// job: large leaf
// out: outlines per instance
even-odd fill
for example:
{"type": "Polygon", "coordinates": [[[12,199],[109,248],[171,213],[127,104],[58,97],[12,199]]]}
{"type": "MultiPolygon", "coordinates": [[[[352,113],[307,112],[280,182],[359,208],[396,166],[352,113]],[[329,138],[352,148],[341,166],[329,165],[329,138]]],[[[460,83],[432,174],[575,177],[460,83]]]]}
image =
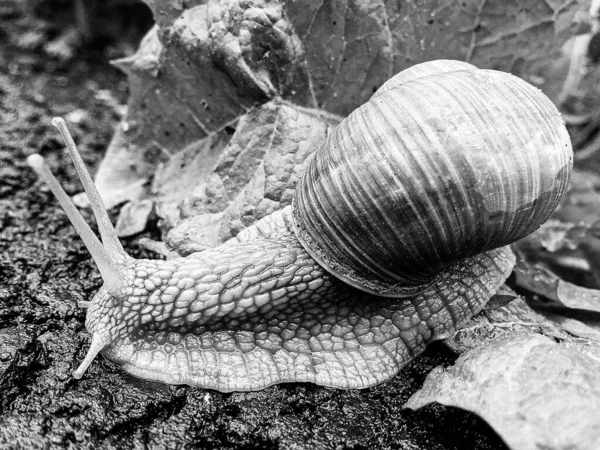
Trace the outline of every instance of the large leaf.
{"type": "Polygon", "coordinates": [[[547,337],[530,333],[517,333],[498,338],[483,346],[460,357],[454,366],[448,369],[437,368],[429,374],[422,389],[411,397],[405,407],[416,409],[432,402],[461,407],[475,412],[481,416],[492,426],[511,448],[516,450],[553,449],[591,449],[600,447],[600,344],[596,341],[570,341],[558,342],[547,337]]]}
{"type": "MultiPolygon", "coordinates": [[[[203,149],[207,139],[214,141],[254,108],[278,97],[298,106],[320,109],[344,116],[368,99],[381,84],[398,71],[420,62],[438,58],[464,59],[480,67],[510,71],[541,87],[553,98],[560,91],[565,70],[561,47],[579,31],[587,17],[581,13],[589,4],[585,1],[507,2],[503,0],[387,2],[368,0],[335,2],[210,0],[183,3],[148,1],[157,19],[157,25],[143,41],[137,54],[117,63],[128,73],[132,92],[127,116],[117,131],[96,177],[97,183],[108,208],[124,201],[150,198],[158,201],[158,211],[172,211],[172,207],[159,204],[164,196],[157,184],[150,190],[150,182],[159,166],[191,148],[203,149]]],[[[198,183],[212,188],[208,179],[200,177],[198,183]]],[[[169,215],[167,226],[176,224],[169,215]]]]}
{"type": "Polygon", "coordinates": [[[184,253],[205,249],[236,235],[239,231],[272,212],[290,204],[296,184],[305,169],[305,161],[338,122],[339,118],[314,110],[303,109],[282,101],[272,101],[242,117],[235,128],[226,129],[224,133],[216,133],[192,145],[175,156],[157,171],[153,186],[160,206],[159,212],[169,230],[166,243],[184,253]]]}

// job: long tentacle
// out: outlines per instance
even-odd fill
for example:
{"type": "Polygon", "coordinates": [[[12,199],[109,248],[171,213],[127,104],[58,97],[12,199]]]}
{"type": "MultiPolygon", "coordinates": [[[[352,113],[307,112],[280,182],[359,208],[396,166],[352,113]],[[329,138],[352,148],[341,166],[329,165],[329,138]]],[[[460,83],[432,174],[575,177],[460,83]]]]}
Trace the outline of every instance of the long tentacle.
{"type": "Polygon", "coordinates": [[[52,119],[52,123],[60,132],[65,142],[68,151],[74,164],[93,209],[98,225],[102,241],[109,254],[114,255],[126,255],[113,227],[100,195],[77,149],[73,139],[63,118],[57,117],[52,119]]]}
{"type": "Polygon", "coordinates": [[[39,154],[33,154],[28,157],[27,162],[39,176],[49,187],[65,212],[91,254],[100,271],[107,289],[112,295],[119,296],[123,285],[122,276],[120,275],[118,266],[110,253],[105,248],[85,221],[69,197],[65,192],[49,169],[44,160],[39,154]]]}

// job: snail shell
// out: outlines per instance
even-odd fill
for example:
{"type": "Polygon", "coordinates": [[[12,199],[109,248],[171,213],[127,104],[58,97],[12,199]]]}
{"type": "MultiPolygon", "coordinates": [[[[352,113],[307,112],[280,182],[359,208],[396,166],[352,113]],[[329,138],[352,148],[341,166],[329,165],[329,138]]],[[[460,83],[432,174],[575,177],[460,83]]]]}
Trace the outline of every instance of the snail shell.
{"type": "Polygon", "coordinates": [[[422,290],[445,268],[467,257],[514,242],[538,228],[556,208],[567,188],[572,161],[571,143],[560,113],[541,91],[515,76],[492,70],[481,70],[459,61],[435,61],[415,66],[391,79],[366,103],[345,119],[316,152],[296,192],[293,204],[297,236],[311,255],[330,272],[349,284],[379,295],[392,296],[409,295],[422,290]]]}

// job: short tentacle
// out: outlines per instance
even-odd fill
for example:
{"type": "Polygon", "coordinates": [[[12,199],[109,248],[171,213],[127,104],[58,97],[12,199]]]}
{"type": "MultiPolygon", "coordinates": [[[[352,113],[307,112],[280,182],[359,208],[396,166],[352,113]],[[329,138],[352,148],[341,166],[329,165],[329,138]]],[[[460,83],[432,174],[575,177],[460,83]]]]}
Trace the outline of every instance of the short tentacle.
{"type": "Polygon", "coordinates": [[[99,333],[94,333],[92,336],[92,341],[87,353],[84,359],[76,370],[73,371],[73,378],[80,379],[84,374],[95,358],[110,342],[109,340],[99,333]]]}

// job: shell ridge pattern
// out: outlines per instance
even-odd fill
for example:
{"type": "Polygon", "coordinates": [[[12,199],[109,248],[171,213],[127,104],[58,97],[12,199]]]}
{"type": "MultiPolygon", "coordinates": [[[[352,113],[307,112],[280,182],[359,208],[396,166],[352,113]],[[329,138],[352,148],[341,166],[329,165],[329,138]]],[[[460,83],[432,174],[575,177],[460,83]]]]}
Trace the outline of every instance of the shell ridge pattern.
{"type": "MultiPolygon", "coordinates": [[[[439,246],[430,246],[439,259],[444,251],[449,251],[442,245],[448,238],[439,240],[422,217],[426,217],[425,210],[436,218],[436,222],[441,223],[441,208],[434,204],[432,199],[428,194],[427,186],[438,172],[433,169],[435,163],[425,150],[422,154],[410,151],[396,151],[393,156],[397,159],[401,167],[410,167],[410,176],[401,178],[391,171],[387,174],[388,178],[403,187],[408,182],[408,187],[403,190],[402,199],[404,203],[401,207],[409,207],[419,222],[418,233],[425,235],[428,242],[440,242],[439,246]],[[420,203],[415,203],[407,192],[419,192],[423,195],[419,196],[420,203]]],[[[381,102],[378,118],[384,124],[385,134],[390,143],[398,143],[401,149],[408,149],[414,147],[430,149],[440,145],[437,135],[429,131],[429,125],[425,120],[421,120],[421,110],[415,108],[422,103],[423,98],[418,98],[419,102],[412,101],[400,101],[404,98],[409,99],[412,92],[408,89],[404,88],[389,97],[388,102],[381,102]],[[402,134],[398,128],[397,123],[402,123],[402,134]]],[[[416,240],[408,239],[407,249],[413,257],[418,257],[419,251],[416,245],[416,240]]],[[[422,78],[412,82],[418,84],[422,82],[422,78]]],[[[406,233],[403,229],[399,229],[399,234],[406,233]]]]}
{"type": "MultiPolygon", "coordinates": [[[[548,116],[554,113],[556,120],[562,123],[562,118],[554,110],[554,106],[548,98],[544,103],[536,102],[531,93],[524,89],[522,83],[518,83],[516,89],[518,89],[522,96],[528,99],[531,106],[528,110],[528,113],[533,115],[534,109],[538,116],[548,116]]],[[[544,133],[540,133],[540,137],[545,138],[549,147],[554,142],[558,142],[565,141],[558,135],[559,130],[563,133],[567,133],[565,129],[547,126],[544,133]]],[[[565,176],[560,177],[558,190],[560,190],[569,183],[569,170],[560,174],[565,176]]],[[[561,200],[561,196],[554,194],[551,207],[556,208],[561,200]]],[[[570,162],[564,153],[563,159],[555,164],[560,164],[564,167],[568,166],[570,162]]],[[[533,219],[539,225],[542,223],[538,216],[533,219]]],[[[539,155],[538,160],[542,165],[542,160],[539,155]]],[[[547,161],[543,160],[543,164],[547,164],[547,161]]],[[[547,189],[545,186],[539,190],[547,189]]]]}
{"type": "MultiPolygon", "coordinates": [[[[338,126],[333,132],[330,139],[332,144],[328,150],[327,158],[323,158],[322,166],[329,165],[338,176],[333,176],[328,179],[326,185],[326,194],[319,197],[313,197],[313,200],[318,207],[314,208],[314,214],[324,226],[328,234],[337,234],[340,239],[338,253],[344,252],[355,255],[359,255],[358,259],[364,263],[364,254],[355,242],[342,227],[336,226],[335,223],[344,223],[345,218],[340,216],[332,216],[336,209],[329,208],[329,203],[334,201],[333,192],[339,192],[341,196],[335,196],[335,203],[345,203],[349,210],[355,211],[359,203],[346,194],[350,192],[359,195],[361,191],[360,184],[349,188],[344,183],[340,170],[343,166],[352,168],[347,175],[361,171],[358,167],[352,167],[352,163],[348,158],[350,152],[342,152],[341,149],[357,149],[361,148],[360,142],[355,142],[363,136],[356,136],[352,133],[352,129],[360,129],[359,117],[353,113],[348,117],[347,122],[338,126]]],[[[324,171],[317,166],[309,166],[306,182],[310,183],[311,178],[316,178],[318,173],[324,171]]],[[[378,264],[373,259],[367,258],[373,265],[378,264]]],[[[322,146],[318,151],[325,152],[322,146]]]]}
{"type": "MultiPolygon", "coordinates": [[[[453,144],[453,138],[456,139],[456,134],[461,132],[449,126],[457,119],[442,112],[430,118],[435,126],[428,122],[424,122],[420,127],[429,132],[428,140],[435,152],[419,165],[430,172],[425,177],[429,182],[429,188],[426,192],[447,192],[448,196],[444,203],[440,203],[435,206],[435,210],[438,214],[435,230],[439,234],[435,240],[431,242],[431,247],[435,247],[442,242],[448,243],[444,254],[447,259],[459,251],[458,242],[464,242],[465,237],[475,236],[476,220],[484,220],[484,216],[477,218],[471,213],[474,209],[473,194],[466,189],[471,186],[469,182],[461,183],[453,182],[450,189],[446,181],[448,179],[469,181],[462,176],[457,173],[469,174],[472,170],[465,159],[457,161],[450,159],[449,152],[439,151],[444,147],[453,144]],[[433,133],[442,125],[446,128],[446,133],[433,133]],[[454,214],[455,210],[466,211],[465,215],[454,214]],[[464,168],[456,166],[460,164],[465,164],[464,168]],[[443,125],[438,120],[444,120],[443,125]]],[[[478,117],[483,113],[477,109],[481,105],[471,104],[468,100],[477,83],[467,83],[468,79],[481,77],[475,72],[470,72],[467,77],[456,77],[453,73],[439,75],[438,80],[425,80],[421,81],[424,90],[431,93],[420,100],[416,97],[414,92],[407,92],[407,96],[412,99],[412,103],[422,104],[425,110],[435,110],[435,101],[440,98],[449,98],[444,103],[455,103],[456,107],[464,111],[477,111],[474,117],[478,117]]],[[[441,197],[435,201],[443,202],[445,197],[441,197]]],[[[437,257],[437,261],[444,262],[444,258],[437,257]]]]}
{"type": "MultiPolygon", "coordinates": [[[[462,242],[465,236],[473,236],[477,227],[477,218],[468,182],[460,183],[455,182],[452,186],[452,196],[448,195],[447,204],[440,204],[439,209],[444,215],[443,222],[450,226],[441,226],[440,230],[448,230],[461,234],[457,237],[451,236],[442,236],[440,240],[447,242],[462,242]],[[460,216],[453,212],[464,211],[460,216]]],[[[458,87],[461,80],[466,77],[457,76],[454,72],[440,75],[440,80],[449,80],[442,87],[441,83],[434,80],[423,80],[424,89],[432,94],[425,99],[427,103],[423,105],[424,109],[435,111],[435,103],[432,99],[438,99],[444,96],[454,100],[457,105],[464,105],[464,99],[476,83],[466,83],[462,84],[463,92],[458,87]]],[[[464,174],[470,174],[474,172],[469,165],[459,166],[465,163],[464,159],[457,161],[450,156],[452,152],[437,151],[425,167],[429,166],[438,168],[437,173],[433,172],[430,176],[443,180],[447,179],[468,181],[464,174]]],[[[461,115],[448,115],[443,113],[433,118],[440,127],[439,120],[443,120],[446,128],[446,133],[435,136],[438,140],[435,145],[437,149],[450,145],[454,146],[459,134],[464,139],[463,126],[473,127],[472,121],[464,120],[461,115]]],[[[431,190],[439,189],[443,192],[449,192],[445,180],[442,185],[431,190]]],[[[447,249],[448,254],[453,254],[458,250],[452,247],[447,249]]],[[[469,78],[476,77],[476,72],[468,74],[469,78]]],[[[416,97],[412,94],[413,101],[417,101],[416,97]]],[[[432,184],[435,184],[435,178],[432,178],[432,184]]],[[[460,145],[464,145],[461,141],[460,145]]]]}
{"type": "MultiPolygon", "coordinates": [[[[364,139],[369,139],[365,142],[365,146],[376,146],[376,140],[381,140],[385,145],[381,144],[376,148],[395,148],[395,152],[378,151],[377,156],[378,162],[372,164],[377,164],[379,171],[378,175],[371,178],[368,183],[379,184],[383,193],[390,186],[396,186],[396,191],[401,193],[394,195],[396,202],[403,201],[401,207],[408,207],[418,214],[418,207],[406,193],[413,187],[418,191],[423,187],[417,184],[421,177],[410,172],[409,176],[402,177],[391,168],[396,167],[410,167],[419,166],[406,160],[414,156],[409,152],[402,151],[407,144],[406,140],[412,138],[412,133],[404,133],[404,137],[398,131],[398,126],[407,124],[403,114],[407,111],[397,95],[390,93],[386,102],[380,101],[376,109],[369,104],[364,107],[362,116],[365,123],[364,139]],[[410,180],[410,185],[408,189],[404,185],[410,180]],[[379,129],[383,132],[374,133],[374,129],[379,129]],[[391,162],[397,160],[397,165],[391,162]],[[380,164],[383,160],[387,164],[380,164]]],[[[409,245],[414,241],[408,237],[408,233],[396,224],[386,211],[386,207],[398,207],[399,205],[378,204],[372,197],[369,202],[373,209],[373,223],[386,223],[390,229],[397,229],[398,237],[404,234],[407,242],[407,252],[416,253],[417,249],[409,245]]],[[[378,271],[396,282],[401,281],[388,265],[384,265],[385,261],[378,261],[369,264],[370,268],[377,267],[378,271]]],[[[431,239],[430,230],[422,220],[418,231],[427,235],[431,239]]],[[[357,175],[354,182],[360,184],[360,179],[357,175]]],[[[435,214],[435,209],[431,204],[431,209],[435,214]]],[[[382,236],[383,232],[378,230],[378,234],[382,236]]],[[[369,266],[364,264],[365,269],[369,266]]]]}
{"type": "MultiPolygon", "coordinates": [[[[372,162],[361,162],[358,167],[349,157],[351,152],[344,152],[343,149],[357,149],[364,148],[365,134],[360,135],[353,133],[353,130],[363,130],[361,116],[357,114],[351,114],[345,126],[339,126],[333,134],[334,142],[328,149],[328,164],[336,169],[335,173],[340,175],[331,178],[330,192],[340,192],[340,195],[335,197],[336,203],[344,203],[351,214],[358,215],[357,209],[372,200],[368,197],[368,193],[363,188],[364,182],[357,182],[356,174],[365,174],[365,165],[372,165],[372,162]],[[347,171],[344,178],[341,167],[348,167],[352,169],[347,171]]],[[[363,252],[360,247],[342,227],[334,226],[335,223],[343,223],[345,218],[340,216],[326,219],[324,214],[332,209],[323,204],[322,210],[318,213],[328,229],[328,233],[338,233],[340,240],[340,248],[337,252],[345,252],[349,254],[353,254],[355,258],[361,261],[364,267],[371,265],[376,266],[378,262],[363,252]]],[[[324,199],[329,202],[334,200],[334,195],[324,199]]],[[[362,107],[368,109],[368,103],[362,107]]]]}
{"type": "MultiPolygon", "coordinates": [[[[533,173],[530,169],[528,177],[517,177],[517,173],[528,167],[526,161],[533,162],[533,156],[531,152],[517,152],[510,161],[504,158],[498,158],[508,170],[504,171],[496,170],[495,174],[498,181],[495,185],[499,192],[494,198],[504,199],[504,203],[499,209],[507,211],[513,211],[517,204],[517,198],[525,193],[533,192],[529,184],[533,173]]],[[[493,117],[497,117],[499,112],[492,109],[485,115],[481,114],[476,117],[480,123],[478,128],[487,129],[495,129],[503,125],[502,132],[485,140],[488,147],[497,152],[503,150],[497,146],[504,141],[519,141],[512,146],[524,148],[521,136],[527,136],[531,132],[525,128],[525,123],[532,123],[521,120],[516,120],[510,115],[503,115],[503,121],[492,120],[493,117]]],[[[506,85],[498,83],[498,90],[490,90],[487,94],[490,99],[490,105],[495,105],[497,110],[502,104],[506,110],[512,106],[507,102],[506,96],[499,92],[506,85]]],[[[524,220],[520,220],[514,215],[509,215],[503,220],[504,230],[519,230],[524,220]]],[[[487,245],[494,245],[491,241],[494,235],[490,234],[487,245]]],[[[513,90],[518,87],[510,85],[513,90]]],[[[485,71],[489,76],[493,73],[485,71]]],[[[507,240],[512,239],[509,234],[507,240]]]]}
{"type": "MultiPolygon", "coordinates": [[[[451,222],[459,218],[454,213],[454,209],[443,203],[444,199],[442,195],[431,195],[434,193],[447,191],[445,184],[448,175],[448,171],[452,166],[444,152],[437,151],[445,145],[441,140],[443,134],[438,132],[439,124],[433,122],[437,117],[435,105],[429,101],[432,97],[437,99],[448,97],[448,88],[441,89],[439,81],[443,74],[434,79],[428,78],[415,80],[415,84],[422,89],[406,89],[401,93],[404,100],[403,107],[411,119],[411,127],[407,130],[412,142],[410,147],[427,149],[421,152],[410,152],[414,162],[410,165],[413,170],[418,170],[420,174],[421,185],[417,187],[423,194],[418,200],[427,203],[425,207],[427,214],[431,214],[431,222],[435,224],[433,231],[427,231],[430,250],[435,250],[437,260],[441,260],[444,254],[449,255],[454,251],[449,245],[457,240],[453,234],[461,230],[451,222]],[[421,90],[429,95],[418,95],[421,90]]],[[[423,229],[428,230],[431,224],[424,224],[423,229]]],[[[412,255],[417,256],[420,252],[416,250],[412,255]]],[[[426,264],[421,263],[423,270],[426,264]]]]}

